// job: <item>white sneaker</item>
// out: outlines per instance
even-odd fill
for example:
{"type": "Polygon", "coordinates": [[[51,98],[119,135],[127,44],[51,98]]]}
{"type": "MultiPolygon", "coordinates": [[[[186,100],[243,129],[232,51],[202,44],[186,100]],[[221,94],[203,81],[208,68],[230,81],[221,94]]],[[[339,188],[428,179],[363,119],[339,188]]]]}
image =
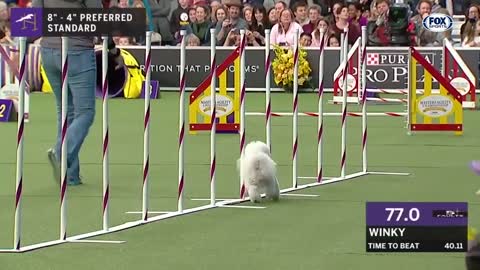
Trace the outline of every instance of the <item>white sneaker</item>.
{"type": "Polygon", "coordinates": [[[56,183],[60,185],[61,182],[60,177],[61,177],[60,172],[60,165],[57,158],[55,150],[52,148],[47,151],[48,157],[50,164],[52,167],[53,176],[56,183]]]}

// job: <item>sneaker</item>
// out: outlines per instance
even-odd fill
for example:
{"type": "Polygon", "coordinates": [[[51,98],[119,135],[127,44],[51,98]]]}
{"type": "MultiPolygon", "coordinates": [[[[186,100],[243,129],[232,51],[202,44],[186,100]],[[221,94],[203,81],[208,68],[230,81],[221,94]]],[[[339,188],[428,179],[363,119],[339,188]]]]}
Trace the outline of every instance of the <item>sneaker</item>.
{"type": "Polygon", "coordinates": [[[60,168],[60,164],[59,164],[54,148],[53,150],[52,148],[47,151],[49,161],[51,166],[52,166],[52,170],[54,179],[55,182],[60,185],[60,173],[61,175],[60,168]]]}
{"type": "Polygon", "coordinates": [[[80,178],[76,180],[70,179],[69,178],[67,184],[70,186],[75,186],[83,184],[81,180],[81,178],[80,178]]]}

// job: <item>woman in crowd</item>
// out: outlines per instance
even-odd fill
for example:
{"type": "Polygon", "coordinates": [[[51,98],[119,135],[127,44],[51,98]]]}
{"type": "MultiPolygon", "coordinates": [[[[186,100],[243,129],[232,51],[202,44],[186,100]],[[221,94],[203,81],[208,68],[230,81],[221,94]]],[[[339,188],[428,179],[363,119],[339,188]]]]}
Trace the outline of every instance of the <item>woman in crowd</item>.
{"type": "Polygon", "coordinates": [[[480,47],[480,20],[478,20],[474,22],[468,22],[465,28],[464,32],[464,36],[462,40],[462,46],[465,47],[480,47]]]}
{"type": "Polygon", "coordinates": [[[188,34],[192,33],[200,39],[200,42],[202,46],[209,45],[210,43],[210,34],[209,29],[210,29],[212,25],[209,16],[209,8],[206,6],[202,5],[196,7],[196,21],[195,23],[191,23],[187,29],[187,34],[188,34]]]}
{"type": "MultiPolygon", "coordinates": [[[[312,36],[312,47],[320,47],[321,41],[321,35],[320,30],[323,29],[324,31],[324,35],[327,37],[334,33],[331,31],[329,23],[327,19],[322,17],[318,21],[316,29],[313,31],[312,36]]],[[[326,37],[324,40],[326,45],[328,43],[328,39],[326,37]]]]}
{"type": "Polygon", "coordinates": [[[363,26],[367,26],[368,20],[366,17],[363,17],[363,7],[360,3],[356,2],[352,2],[348,4],[349,18],[349,22],[353,22],[358,24],[360,27],[363,26]]]}
{"type": "Polygon", "coordinates": [[[218,7],[215,11],[215,13],[213,17],[215,17],[215,22],[214,26],[216,23],[216,22],[220,22],[224,20],[226,18],[227,14],[227,9],[223,6],[220,7],[218,7]]]}
{"type": "Polygon", "coordinates": [[[360,27],[357,23],[353,22],[349,22],[349,15],[347,6],[343,4],[339,4],[341,5],[336,9],[336,17],[337,19],[336,23],[331,24],[331,28],[333,32],[337,37],[338,40],[340,40],[341,35],[346,27],[348,30],[348,43],[352,46],[361,35],[361,31],[360,27]]]}
{"type": "Polygon", "coordinates": [[[303,29],[298,23],[294,21],[294,16],[293,12],[289,9],[284,9],[280,14],[279,22],[272,27],[270,39],[270,43],[282,46],[293,46],[294,42],[295,34],[298,29],[299,34],[303,33],[303,29]]]}
{"type": "Polygon", "coordinates": [[[221,8],[223,6],[220,0],[211,0],[210,3],[211,16],[210,21],[211,19],[212,23],[216,24],[218,21],[216,17],[217,13],[217,9],[221,8]]]}
{"type": "Polygon", "coordinates": [[[432,4],[429,0],[420,0],[418,4],[418,14],[412,17],[410,21],[414,24],[415,30],[415,42],[417,46],[441,46],[443,39],[442,33],[429,31],[423,27],[423,19],[431,14],[432,4]]]}
{"type": "Polygon", "coordinates": [[[267,13],[268,15],[268,20],[269,24],[273,26],[274,25],[278,22],[278,19],[275,8],[273,7],[269,9],[267,13]]]}
{"type": "Polygon", "coordinates": [[[480,17],[480,6],[476,5],[471,5],[468,9],[466,14],[465,15],[465,22],[461,25],[460,32],[461,41],[463,42],[466,29],[468,29],[466,27],[472,28],[475,24],[475,23],[480,17]]]}
{"type": "Polygon", "coordinates": [[[253,13],[253,8],[250,6],[245,6],[243,9],[243,17],[247,23],[248,26],[250,27],[252,23],[253,13]]]}
{"type": "Polygon", "coordinates": [[[263,6],[255,6],[253,9],[254,15],[252,18],[252,23],[253,24],[249,25],[249,29],[252,33],[256,40],[258,44],[264,45],[265,43],[265,30],[271,28],[268,21],[266,10],[263,6]]]}

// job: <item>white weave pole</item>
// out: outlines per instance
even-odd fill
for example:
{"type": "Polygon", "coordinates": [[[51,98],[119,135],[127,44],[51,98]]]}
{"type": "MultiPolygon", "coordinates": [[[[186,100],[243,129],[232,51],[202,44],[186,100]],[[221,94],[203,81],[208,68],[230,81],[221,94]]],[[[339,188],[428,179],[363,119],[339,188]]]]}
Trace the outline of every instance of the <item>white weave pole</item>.
{"type": "Polygon", "coordinates": [[[178,166],[178,201],[177,209],[180,213],[183,211],[184,189],[184,145],[185,123],[185,88],[186,84],[185,71],[186,44],[186,40],[185,38],[186,34],[186,30],[180,30],[181,39],[180,60],[180,86],[179,115],[179,148],[178,159],[179,157],[178,166]]]}
{"type": "MultiPolygon", "coordinates": [[[[240,49],[240,82],[241,86],[240,101],[240,154],[241,156],[240,163],[242,162],[244,155],[246,139],[245,106],[245,97],[246,93],[245,76],[245,57],[246,39],[245,30],[241,28],[240,33],[241,38],[240,49]]],[[[246,190],[245,184],[243,180],[244,179],[240,179],[240,198],[244,198],[246,190]]]]}
{"type": "Polygon", "coordinates": [[[216,204],[215,184],[216,176],[216,114],[216,44],[215,29],[210,29],[211,41],[211,65],[210,69],[211,73],[210,101],[211,113],[211,119],[210,142],[210,154],[211,158],[210,165],[210,176],[211,206],[216,204]]]}
{"type": "Polygon", "coordinates": [[[266,143],[272,153],[271,142],[271,85],[270,87],[271,80],[271,76],[270,43],[270,29],[266,29],[265,32],[265,86],[266,96],[265,94],[266,102],[266,107],[265,109],[266,113],[265,118],[266,116],[266,143]]]}
{"type": "Polygon", "coordinates": [[[108,94],[109,87],[108,82],[108,36],[103,36],[102,57],[102,96],[103,106],[102,110],[103,118],[102,124],[103,130],[103,229],[108,231],[109,225],[109,160],[109,129],[108,94]]]}
{"type": "Polygon", "coordinates": [[[145,60],[145,64],[146,78],[144,84],[145,93],[144,112],[144,149],[143,170],[143,174],[142,215],[144,221],[148,221],[149,194],[149,159],[150,137],[150,102],[151,90],[150,86],[151,76],[151,38],[152,32],[147,30],[146,35],[145,60]]]}
{"type": "Polygon", "coordinates": [[[24,140],[23,140],[25,117],[24,110],[25,112],[25,91],[26,79],[25,75],[26,63],[26,37],[20,37],[20,58],[19,60],[21,64],[19,74],[20,83],[19,86],[18,117],[17,123],[18,127],[17,134],[17,149],[16,172],[16,185],[15,208],[15,217],[14,240],[14,249],[19,250],[21,246],[22,214],[23,177],[24,147],[24,140]]]}
{"type": "Polygon", "coordinates": [[[323,105],[324,83],[324,62],[325,40],[325,29],[321,28],[320,31],[320,45],[319,68],[318,75],[319,79],[318,106],[318,123],[317,144],[317,182],[320,183],[323,177],[323,105]]]}
{"type": "Polygon", "coordinates": [[[298,185],[297,180],[297,159],[298,137],[298,76],[299,44],[298,45],[299,38],[299,32],[298,28],[295,32],[294,41],[294,63],[293,86],[293,140],[292,171],[292,187],[296,189],[298,185]]]}
{"type": "Polygon", "coordinates": [[[66,240],[67,236],[66,230],[67,226],[67,212],[66,214],[67,207],[66,203],[67,187],[67,129],[68,125],[67,123],[68,101],[68,41],[69,41],[67,37],[62,37],[62,104],[61,108],[62,121],[61,144],[61,207],[60,240],[66,240]]]}
{"type": "Polygon", "coordinates": [[[343,86],[342,115],[342,134],[341,145],[342,149],[341,162],[341,177],[344,178],[346,174],[346,128],[347,106],[347,90],[348,84],[347,86],[348,80],[348,28],[345,28],[343,38],[341,45],[343,48],[343,52],[342,50],[343,55],[342,57],[344,65],[343,76],[343,82],[344,80],[343,86]]]}
{"type": "Polygon", "coordinates": [[[366,108],[367,102],[367,80],[366,73],[367,69],[366,58],[367,30],[366,26],[362,26],[361,31],[362,29],[361,48],[361,77],[360,82],[361,80],[362,103],[361,101],[362,107],[362,128],[363,132],[362,139],[362,162],[363,172],[366,173],[367,171],[367,129],[367,112],[366,108]]]}

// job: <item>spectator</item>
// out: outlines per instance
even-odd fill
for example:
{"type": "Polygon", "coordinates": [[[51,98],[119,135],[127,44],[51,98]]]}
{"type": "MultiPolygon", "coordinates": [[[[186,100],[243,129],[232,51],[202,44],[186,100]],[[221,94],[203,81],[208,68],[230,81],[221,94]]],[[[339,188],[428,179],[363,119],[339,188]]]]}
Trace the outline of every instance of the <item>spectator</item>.
{"type": "Polygon", "coordinates": [[[476,5],[472,5],[468,8],[467,12],[468,11],[465,15],[465,22],[461,25],[460,32],[461,40],[463,41],[464,34],[465,30],[465,28],[469,22],[469,20],[472,24],[480,18],[480,6],[476,5]]]}
{"type": "Polygon", "coordinates": [[[302,1],[298,1],[293,5],[293,9],[292,9],[295,16],[295,21],[301,25],[302,27],[307,24],[309,23],[307,13],[307,5],[306,3],[302,1]]]}
{"type": "Polygon", "coordinates": [[[468,24],[465,28],[464,38],[462,41],[462,46],[465,47],[480,47],[480,20],[478,20],[474,22],[468,22],[468,24]]]}
{"type": "Polygon", "coordinates": [[[195,7],[191,7],[188,9],[189,23],[195,23],[196,21],[196,9],[195,7]]]}
{"type": "Polygon", "coordinates": [[[188,11],[189,6],[188,5],[188,0],[178,0],[178,6],[172,13],[170,20],[170,28],[171,32],[177,40],[177,42],[180,37],[179,33],[181,29],[182,30],[186,29],[189,24],[190,24],[189,20],[188,11]]]}
{"type": "Polygon", "coordinates": [[[148,0],[151,8],[152,15],[153,31],[159,33],[162,38],[162,45],[173,45],[174,41],[174,38],[170,30],[170,24],[168,18],[171,8],[170,1],[164,0],[148,0]]]}
{"type": "Polygon", "coordinates": [[[254,10],[254,15],[252,19],[252,23],[249,27],[249,29],[253,34],[258,44],[264,45],[265,43],[265,29],[269,29],[271,28],[268,21],[267,17],[266,10],[263,6],[255,6],[253,10],[254,10]]]}
{"type": "Polygon", "coordinates": [[[243,10],[243,17],[247,23],[248,26],[250,27],[252,23],[253,11],[253,7],[249,6],[245,6],[243,10]]]}
{"type": "Polygon", "coordinates": [[[220,0],[211,0],[210,5],[211,15],[211,19],[212,23],[217,23],[217,9],[223,7],[220,0]]]}
{"type": "Polygon", "coordinates": [[[10,19],[8,7],[6,3],[4,2],[0,2],[0,21],[4,21],[9,22],[10,19]]]}
{"type": "Polygon", "coordinates": [[[241,29],[248,29],[247,23],[244,19],[240,17],[240,14],[242,6],[240,0],[226,0],[223,4],[227,7],[228,11],[228,16],[225,20],[217,22],[216,26],[215,33],[217,40],[217,44],[224,44],[228,35],[232,29],[240,30],[241,29]]]}
{"type": "Polygon", "coordinates": [[[350,23],[348,21],[349,17],[348,13],[348,9],[346,5],[340,4],[340,5],[336,10],[336,16],[337,20],[335,24],[331,24],[331,28],[339,40],[341,35],[344,31],[344,29],[348,28],[348,44],[353,45],[356,41],[361,35],[361,31],[359,26],[358,24],[354,22],[350,23]]]}
{"type": "Polygon", "coordinates": [[[443,40],[441,35],[437,32],[433,32],[426,29],[422,26],[423,19],[431,14],[432,4],[429,0],[420,0],[418,6],[417,10],[418,14],[412,17],[411,21],[415,27],[415,36],[416,42],[414,43],[418,46],[437,46],[441,45],[443,40]]]}
{"type": "Polygon", "coordinates": [[[230,29],[223,45],[224,46],[239,46],[241,41],[241,36],[239,32],[239,29],[230,29]]]}
{"type": "Polygon", "coordinates": [[[227,11],[225,7],[221,6],[216,9],[214,18],[216,19],[211,23],[215,23],[215,26],[217,22],[222,21],[226,18],[227,11]]]}
{"type": "Polygon", "coordinates": [[[303,29],[298,23],[294,21],[294,16],[292,11],[288,9],[284,9],[281,13],[279,22],[272,27],[270,39],[270,43],[282,46],[292,46],[294,43],[295,34],[298,29],[300,34],[303,33],[303,29]]]}
{"type": "Polygon", "coordinates": [[[202,46],[205,46],[210,44],[210,34],[209,30],[211,27],[211,23],[209,17],[209,10],[207,6],[202,5],[196,7],[196,22],[189,25],[187,29],[187,34],[193,33],[194,35],[198,37],[202,46]]]}
{"type": "Polygon", "coordinates": [[[278,22],[278,18],[277,13],[275,8],[274,7],[270,9],[267,14],[268,14],[268,19],[269,23],[272,27],[274,25],[278,22]]]}
{"type": "Polygon", "coordinates": [[[349,20],[349,22],[353,22],[359,24],[359,26],[366,26],[368,22],[368,19],[362,15],[362,6],[360,3],[356,2],[352,2],[348,4],[349,20]]]}
{"type": "Polygon", "coordinates": [[[300,46],[305,47],[310,47],[312,44],[312,35],[308,33],[303,32],[300,37],[300,38],[299,42],[300,46]]]}
{"type": "Polygon", "coordinates": [[[308,18],[309,20],[307,24],[303,25],[303,28],[304,32],[308,33],[312,33],[316,28],[318,24],[320,17],[321,11],[321,7],[317,5],[313,5],[308,8],[308,18]]]}
{"type": "Polygon", "coordinates": [[[335,34],[331,34],[328,38],[327,45],[329,47],[340,47],[340,43],[339,40],[335,34]]]}
{"type": "Polygon", "coordinates": [[[192,34],[189,34],[185,36],[186,41],[186,46],[201,46],[201,44],[200,40],[196,35],[192,34]]]}
{"type": "Polygon", "coordinates": [[[377,46],[388,46],[391,42],[389,35],[389,27],[388,22],[389,8],[390,4],[389,0],[377,0],[372,3],[371,12],[371,21],[367,24],[368,38],[368,45],[377,46]]]}
{"type": "Polygon", "coordinates": [[[280,17],[281,12],[285,9],[287,9],[287,4],[283,1],[278,1],[277,3],[276,1],[274,8],[275,6],[276,16],[277,14],[277,19],[281,18],[280,17]]]}
{"type": "MultiPolygon", "coordinates": [[[[329,36],[333,33],[330,27],[329,22],[326,18],[321,18],[318,21],[316,29],[313,31],[312,36],[312,47],[320,47],[321,41],[321,35],[320,30],[323,29],[324,29],[324,35],[328,37],[329,36]]],[[[328,42],[327,38],[325,38],[326,43],[328,42]]]]}
{"type": "Polygon", "coordinates": [[[334,25],[337,21],[338,17],[337,10],[343,6],[344,6],[343,2],[338,2],[334,3],[331,10],[333,11],[328,16],[329,21],[330,25],[334,25]]]}

